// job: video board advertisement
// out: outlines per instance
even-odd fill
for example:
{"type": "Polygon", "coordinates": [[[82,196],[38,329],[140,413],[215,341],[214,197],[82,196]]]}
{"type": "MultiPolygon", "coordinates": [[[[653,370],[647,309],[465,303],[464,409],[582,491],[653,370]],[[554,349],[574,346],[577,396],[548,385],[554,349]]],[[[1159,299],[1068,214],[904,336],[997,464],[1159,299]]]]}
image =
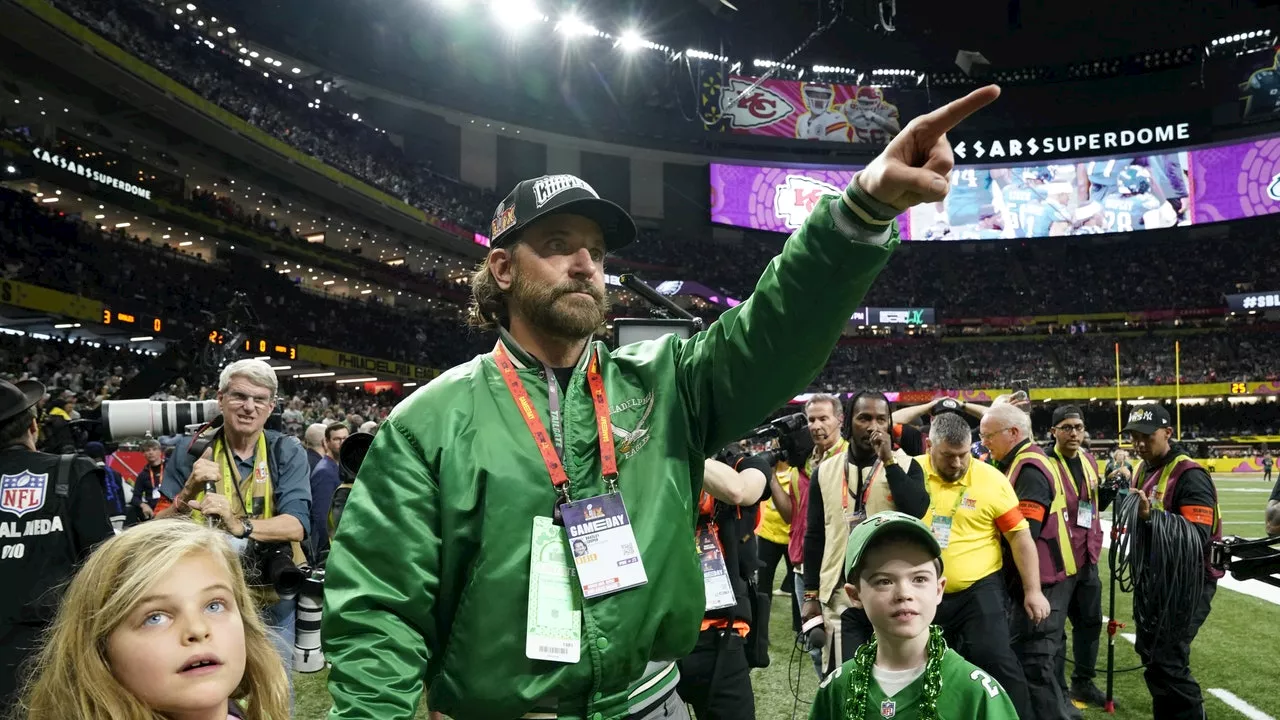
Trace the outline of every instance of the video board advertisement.
{"type": "Polygon", "coordinates": [[[703,118],[712,120],[707,124],[736,133],[798,139],[883,145],[895,136],[908,119],[902,119],[896,101],[899,91],[877,85],[814,83],[733,75],[722,85],[714,82],[703,95],[703,118]]]}
{"type": "MultiPolygon", "coordinates": [[[[951,189],[945,202],[920,205],[898,217],[903,240],[932,241],[1046,237],[1123,232],[1224,221],[1280,212],[1280,136],[1206,148],[1151,154],[1078,159],[1045,165],[959,166],[951,172],[951,189]]],[[[712,164],[710,168],[711,219],[714,223],[787,234],[800,226],[823,194],[842,192],[860,167],[824,168],[712,164]]]]}

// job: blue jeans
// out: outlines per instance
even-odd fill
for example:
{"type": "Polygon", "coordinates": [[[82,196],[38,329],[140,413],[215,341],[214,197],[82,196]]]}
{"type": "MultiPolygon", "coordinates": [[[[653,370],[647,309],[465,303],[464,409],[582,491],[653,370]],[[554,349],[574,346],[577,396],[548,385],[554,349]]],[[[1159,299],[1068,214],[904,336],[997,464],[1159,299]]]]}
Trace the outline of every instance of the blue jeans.
{"type": "Polygon", "coordinates": [[[270,640],[285,667],[289,683],[291,710],[294,703],[294,691],[292,679],[297,610],[296,597],[286,600],[282,600],[275,604],[260,611],[260,617],[267,627],[270,640]]]}

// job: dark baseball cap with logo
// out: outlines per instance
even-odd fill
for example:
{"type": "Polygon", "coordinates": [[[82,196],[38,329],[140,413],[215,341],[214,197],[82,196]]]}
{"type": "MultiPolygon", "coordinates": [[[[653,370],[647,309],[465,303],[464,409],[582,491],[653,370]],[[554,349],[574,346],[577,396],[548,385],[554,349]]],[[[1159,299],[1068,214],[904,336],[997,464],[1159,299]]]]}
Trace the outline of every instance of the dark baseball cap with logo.
{"type": "Polygon", "coordinates": [[[590,185],[574,175],[559,174],[544,176],[520,182],[510,194],[497,206],[491,222],[490,235],[492,248],[506,247],[515,241],[521,231],[536,220],[556,214],[570,214],[585,217],[596,222],[602,230],[606,249],[611,252],[630,244],[638,236],[635,223],[625,210],[616,204],[600,198],[590,185]]]}
{"type": "Polygon", "coordinates": [[[1156,430],[1173,426],[1171,418],[1167,410],[1160,404],[1153,403],[1135,407],[1130,413],[1126,424],[1123,429],[1124,432],[1137,432],[1148,435],[1153,434],[1156,430]]]}

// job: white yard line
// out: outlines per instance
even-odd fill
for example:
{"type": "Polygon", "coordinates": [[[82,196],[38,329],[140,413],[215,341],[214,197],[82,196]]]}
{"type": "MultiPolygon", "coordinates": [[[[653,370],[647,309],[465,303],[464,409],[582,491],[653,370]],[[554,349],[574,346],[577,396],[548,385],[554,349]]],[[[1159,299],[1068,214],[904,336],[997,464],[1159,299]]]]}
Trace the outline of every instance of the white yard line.
{"type": "Polygon", "coordinates": [[[1273,717],[1259,710],[1234,694],[1224,689],[1216,688],[1212,688],[1207,691],[1238,712],[1251,720],[1276,720],[1273,717]]]}

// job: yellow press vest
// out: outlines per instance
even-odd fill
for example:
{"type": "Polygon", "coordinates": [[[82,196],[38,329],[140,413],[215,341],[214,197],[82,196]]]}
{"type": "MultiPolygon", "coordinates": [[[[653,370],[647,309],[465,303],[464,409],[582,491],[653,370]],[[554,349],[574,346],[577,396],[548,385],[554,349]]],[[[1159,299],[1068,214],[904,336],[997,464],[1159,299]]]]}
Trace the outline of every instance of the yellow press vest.
{"type": "MultiPolygon", "coordinates": [[[[790,524],[785,520],[774,506],[772,499],[767,499],[761,506],[762,521],[757,534],[762,539],[784,546],[788,544],[790,537],[790,524]]],[[[791,467],[774,474],[784,493],[789,493],[791,488],[795,486],[799,473],[799,468],[791,467]]]]}
{"type": "MultiPolygon", "coordinates": [[[[1073,576],[1078,572],[1070,541],[1070,527],[1067,511],[1066,489],[1058,463],[1053,460],[1033,443],[1029,443],[1013,458],[1008,475],[1012,483],[1023,465],[1030,464],[1045,471],[1054,491],[1054,496],[1049,509],[1049,514],[1042,525],[1041,538],[1048,540],[1045,535],[1051,532],[1056,538],[1066,576],[1073,576]]],[[[1052,566],[1047,556],[1040,556],[1042,583],[1046,582],[1045,576],[1046,565],[1052,566]]]]}

